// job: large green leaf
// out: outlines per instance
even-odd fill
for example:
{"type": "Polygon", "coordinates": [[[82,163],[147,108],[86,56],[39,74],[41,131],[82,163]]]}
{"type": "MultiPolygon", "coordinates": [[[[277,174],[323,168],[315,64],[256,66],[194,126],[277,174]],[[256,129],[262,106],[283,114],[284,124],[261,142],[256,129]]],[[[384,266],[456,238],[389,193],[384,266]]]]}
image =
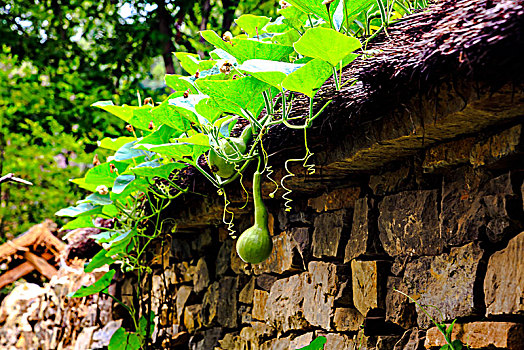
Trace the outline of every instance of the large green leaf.
{"type": "Polygon", "coordinates": [[[92,258],[88,265],[84,267],[84,271],[87,272],[92,272],[93,270],[103,266],[107,264],[108,265],[114,262],[115,260],[110,257],[106,256],[107,252],[106,250],[102,249],[92,258]]]}
{"type": "Polygon", "coordinates": [[[249,60],[244,62],[238,69],[248,73],[258,79],[279,89],[280,90],[282,81],[290,74],[303,66],[304,65],[290,63],[261,60],[255,59],[257,60],[249,60]]]}
{"type": "Polygon", "coordinates": [[[125,144],[133,141],[137,139],[134,137],[130,137],[122,136],[124,137],[115,138],[111,138],[107,137],[98,142],[98,146],[102,148],[103,148],[116,151],[125,144]]]}
{"type": "Polygon", "coordinates": [[[133,148],[136,143],[136,140],[123,145],[114,155],[114,159],[117,161],[129,163],[133,161],[133,160],[137,161],[136,158],[143,157],[151,157],[152,155],[151,153],[133,148]]]}
{"type": "Polygon", "coordinates": [[[102,212],[102,206],[96,205],[96,206],[90,203],[81,203],[79,205],[61,209],[54,214],[57,216],[75,217],[98,214],[102,212]]]}
{"type": "Polygon", "coordinates": [[[91,295],[96,294],[108,288],[112,281],[115,271],[113,268],[106,273],[97,281],[93,284],[89,286],[83,286],[75,292],[67,295],[74,298],[83,297],[91,295]]]}
{"type": "Polygon", "coordinates": [[[158,177],[168,179],[171,172],[175,169],[181,169],[187,167],[187,164],[177,163],[172,163],[162,164],[158,160],[142,163],[133,168],[129,169],[137,176],[150,177],[158,177]]]}
{"type": "Polygon", "coordinates": [[[141,343],[139,338],[136,333],[127,332],[124,328],[120,327],[112,336],[110,342],[108,346],[108,350],[137,350],[141,348],[141,343]]]}
{"type": "Polygon", "coordinates": [[[181,142],[182,143],[171,143],[159,145],[150,145],[146,144],[139,146],[152,151],[153,151],[176,160],[187,161],[187,157],[191,157],[192,159],[196,161],[197,157],[204,153],[205,151],[209,149],[209,146],[205,146],[197,145],[181,142]]]}
{"type": "Polygon", "coordinates": [[[136,142],[135,147],[136,149],[136,145],[145,144],[161,144],[169,142],[170,138],[178,136],[181,132],[174,129],[167,125],[161,124],[159,128],[150,134],[141,139],[136,142]]]}
{"type": "Polygon", "coordinates": [[[197,113],[207,119],[211,123],[212,123],[221,116],[224,112],[214,100],[210,98],[205,99],[201,100],[196,104],[195,109],[197,113]]]}
{"type": "Polygon", "coordinates": [[[264,33],[263,29],[265,25],[269,23],[271,19],[269,17],[261,16],[257,16],[249,14],[244,14],[234,21],[243,31],[251,37],[255,37],[257,35],[264,33]]]}
{"type": "Polygon", "coordinates": [[[190,75],[194,75],[198,71],[203,71],[209,69],[214,66],[216,62],[213,60],[200,60],[200,57],[196,54],[189,53],[185,52],[178,52],[174,54],[180,62],[182,66],[190,75]]]}
{"type": "Polygon", "coordinates": [[[112,204],[112,202],[109,196],[109,194],[105,195],[104,195],[97,193],[93,193],[85,198],[85,199],[77,201],[77,204],[86,203],[90,203],[94,205],[108,205],[112,204]]]}
{"type": "Polygon", "coordinates": [[[115,180],[118,176],[118,174],[122,173],[127,169],[127,164],[122,162],[112,161],[108,163],[103,163],[91,169],[86,173],[85,180],[86,183],[91,184],[98,186],[100,185],[104,185],[110,188],[113,186],[115,180]],[[111,165],[115,166],[113,171],[111,165]]]}
{"type": "MultiPolygon", "coordinates": [[[[323,0],[285,0],[294,6],[301,11],[307,14],[308,13],[313,14],[318,16],[328,23],[330,22],[330,14],[333,14],[340,0],[336,0],[329,5],[329,14],[326,5],[323,4],[323,0]]],[[[353,0],[356,1],[361,1],[359,0],[353,0]]]]}
{"type": "Polygon", "coordinates": [[[231,42],[225,42],[213,31],[208,30],[200,32],[203,38],[210,43],[234,56],[240,63],[250,59],[262,59],[276,61],[289,61],[289,55],[293,53],[294,49],[292,47],[271,43],[263,42],[253,39],[233,38],[231,42]]]}
{"type": "Polygon", "coordinates": [[[60,231],[67,230],[71,230],[79,228],[89,228],[96,227],[93,222],[93,219],[89,216],[80,216],[70,221],[65,225],[61,227],[60,231]]]}
{"type": "Polygon", "coordinates": [[[319,27],[308,30],[294,45],[295,49],[299,54],[306,56],[320,59],[330,63],[333,67],[337,65],[346,57],[351,53],[361,47],[360,41],[356,38],[347,36],[332,29],[319,27]]]}
{"type": "MultiPolygon", "coordinates": [[[[151,113],[156,122],[158,120],[158,125],[164,124],[176,130],[184,132],[191,128],[191,123],[199,123],[198,118],[194,111],[191,101],[186,104],[188,108],[182,107],[182,103],[177,105],[177,102],[183,97],[183,93],[175,93],[170,96],[158,106],[151,110],[151,113]]],[[[194,94],[189,96],[195,96],[194,94]]],[[[193,102],[197,104],[197,101],[193,102]]]]}
{"type": "Polygon", "coordinates": [[[253,115],[258,116],[264,105],[264,100],[261,93],[271,87],[266,83],[253,77],[244,77],[239,79],[223,81],[199,80],[196,83],[200,91],[206,94],[214,100],[220,108],[227,112],[240,115],[242,113],[242,109],[250,111],[253,115]]]}
{"type": "Polygon", "coordinates": [[[184,76],[178,75],[171,75],[167,74],[169,75],[165,75],[165,81],[167,86],[175,91],[185,91],[189,89],[190,93],[194,94],[198,92],[197,91],[191,82],[186,78],[189,78],[184,76]]]}
{"type": "Polygon", "coordinates": [[[332,68],[330,64],[320,59],[313,59],[302,67],[289,75],[287,77],[282,84],[284,88],[288,90],[300,92],[312,98],[313,98],[318,90],[332,73],[332,68]]]}
{"type": "Polygon", "coordinates": [[[149,123],[151,120],[147,113],[153,106],[148,105],[140,106],[142,107],[125,105],[121,106],[115,106],[112,101],[100,101],[93,104],[92,106],[100,108],[118,117],[128,123],[132,125],[136,128],[144,130],[148,130],[149,123]]]}

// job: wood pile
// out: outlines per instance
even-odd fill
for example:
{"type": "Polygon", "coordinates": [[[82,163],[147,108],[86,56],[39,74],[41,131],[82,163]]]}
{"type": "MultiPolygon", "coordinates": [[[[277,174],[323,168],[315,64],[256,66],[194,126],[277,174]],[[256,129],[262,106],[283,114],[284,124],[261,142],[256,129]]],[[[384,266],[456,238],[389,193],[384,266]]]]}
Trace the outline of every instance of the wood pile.
{"type": "MultiPolygon", "coordinates": [[[[108,265],[89,273],[84,272],[85,259],[66,259],[70,247],[52,234],[54,224],[50,221],[45,221],[8,243],[0,246],[0,260],[4,262],[20,260],[23,256],[24,262],[15,266],[0,276],[2,287],[35,270],[50,279],[42,286],[26,282],[16,282],[15,286],[2,302],[0,308],[0,349],[68,349],[73,350],[106,348],[113,333],[121,326],[122,320],[112,321],[112,299],[104,295],[96,295],[80,298],[69,298],[68,294],[74,292],[82,286],[91,285],[108,270],[108,265]],[[18,259],[14,259],[14,255],[18,255],[18,259]]],[[[78,229],[76,237],[82,234],[78,229]]]]}

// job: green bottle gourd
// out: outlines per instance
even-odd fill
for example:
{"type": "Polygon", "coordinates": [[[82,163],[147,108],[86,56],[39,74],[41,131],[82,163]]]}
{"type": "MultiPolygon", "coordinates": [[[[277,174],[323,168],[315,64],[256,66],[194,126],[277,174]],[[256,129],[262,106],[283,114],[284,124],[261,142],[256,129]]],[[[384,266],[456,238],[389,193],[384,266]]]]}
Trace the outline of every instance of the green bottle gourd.
{"type": "Polygon", "coordinates": [[[236,249],[238,254],[242,260],[248,263],[257,264],[267,259],[270,255],[272,251],[273,245],[272,239],[269,233],[268,222],[268,213],[262,199],[261,186],[261,173],[257,170],[253,176],[253,196],[255,212],[255,218],[254,225],[243,232],[238,239],[236,245],[236,249]]]}
{"type": "MultiPolygon", "coordinates": [[[[235,163],[227,161],[219,156],[213,148],[209,151],[209,166],[213,172],[222,178],[228,178],[234,175],[236,171],[235,168],[235,163]]],[[[250,141],[252,134],[252,128],[249,124],[243,131],[240,137],[230,138],[230,142],[234,144],[242,154],[245,154],[248,142],[250,141]]],[[[219,147],[227,156],[234,156],[236,152],[235,148],[225,139],[219,139],[219,147]]]]}

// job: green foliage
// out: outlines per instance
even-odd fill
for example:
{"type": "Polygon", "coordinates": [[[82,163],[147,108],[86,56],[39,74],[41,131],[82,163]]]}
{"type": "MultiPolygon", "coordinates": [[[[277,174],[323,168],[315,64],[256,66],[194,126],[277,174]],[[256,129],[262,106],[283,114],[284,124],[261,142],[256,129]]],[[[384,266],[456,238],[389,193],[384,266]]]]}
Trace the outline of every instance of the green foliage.
{"type": "Polygon", "coordinates": [[[79,289],[75,292],[67,296],[75,298],[83,297],[98,293],[103,291],[107,289],[111,283],[113,277],[116,271],[112,269],[106,273],[98,280],[93,284],[89,286],[84,286],[79,289]]]}

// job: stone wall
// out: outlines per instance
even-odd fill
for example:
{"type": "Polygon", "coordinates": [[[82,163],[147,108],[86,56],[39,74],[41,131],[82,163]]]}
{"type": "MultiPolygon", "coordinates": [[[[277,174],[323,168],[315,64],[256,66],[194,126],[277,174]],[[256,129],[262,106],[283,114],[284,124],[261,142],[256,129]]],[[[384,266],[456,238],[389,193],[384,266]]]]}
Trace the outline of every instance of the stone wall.
{"type": "MultiPolygon", "coordinates": [[[[524,186],[523,125],[514,124],[489,133],[442,142],[391,163],[379,172],[358,176],[358,182],[294,200],[292,212],[285,211],[280,200],[267,200],[275,249],[269,259],[261,264],[251,266],[243,263],[236,254],[233,241],[223,225],[207,225],[198,230],[175,233],[170,241],[157,242],[153,272],[148,281],[152,293],[145,299],[157,314],[154,340],[159,347],[181,349],[299,349],[321,334],[327,337],[326,349],[342,349],[410,350],[439,347],[445,344],[429,317],[447,322],[457,319],[454,334],[473,349],[524,349],[524,226],[523,203],[524,186]],[[395,290],[402,291],[427,306],[425,312],[395,290]]],[[[124,300],[132,294],[133,280],[126,278],[121,289],[124,300]]],[[[251,215],[242,215],[235,225],[239,232],[250,225],[251,215]]],[[[200,213],[194,211],[192,218],[198,222],[200,213]]]]}

